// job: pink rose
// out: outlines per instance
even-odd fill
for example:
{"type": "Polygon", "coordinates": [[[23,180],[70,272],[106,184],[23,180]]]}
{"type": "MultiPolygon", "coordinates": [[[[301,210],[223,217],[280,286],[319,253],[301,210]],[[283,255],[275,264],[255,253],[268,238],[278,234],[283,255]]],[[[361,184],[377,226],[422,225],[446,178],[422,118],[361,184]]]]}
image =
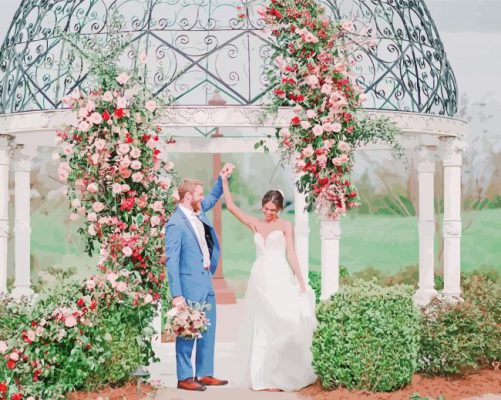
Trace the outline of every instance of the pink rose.
{"type": "Polygon", "coordinates": [[[106,141],[103,139],[97,139],[94,144],[97,150],[99,150],[99,151],[104,149],[106,145],[106,141]]]}
{"type": "Polygon", "coordinates": [[[328,84],[324,84],[321,89],[321,92],[327,95],[329,95],[331,94],[333,89],[332,85],[328,84]]]}
{"type": "Polygon", "coordinates": [[[93,165],[97,165],[99,161],[99,153],[97,153],[93,154],[90,158],[91,164],[93,165]]]}
{"type": "Polygon", "coordinates": [[[136,123],[138,124],[142,123],[142,118],[140,113],[136,113],[134,117],[136,123]]]}
{"type": "Polygon", "coordinates": [[[101,202],[94,202],[92,206],[93,210],[96,212],[101,212],[105,207],[103,203],[101,202]]]}
{"type": "Polygon", "coordinates": [[[116,79],[117,81],[120,85],[124,85],[129,80],[129,76],[124,72],[123,72],[119,74],[116,79]]]}
{"type": "Polygon", "coordinates": [[[152,112],[156,109],[157,105],[156,101],[152,100],[150,100],[145,103],[145,107],[148,111],[152,112]]]}
{"type": "Polygon", "coordinates": [[[103,120],[101,114],[96,112],[95,112],[90,115],[89,120],[92,123],[97,125],[102,123],[103,120]]]}
{"type": "Polygon", "coordinates": [[[144,304],[148,304],[152,302],[153,298],[149,293],[145,295],[144,300],[144,304]]]}
{"type": "Polygon", "coordinates": [[[119,275],[117,273],[113,272],[109,272],[106,277],[107,277],[107,280],[111,283],[113,287],[116,285],[116,279],[118,279],[119,275]]]}
{"type": "Polygon", "coordinates": [[[107,102],[112,102],[113,100],[113,96],[111,92],[110,91],[106,91],[103,95],[102,99],[107,102]]]}
{"type": "Polygon", "coordinates": [[[317,157],[317,162],[321,168],[325,167],[327,162],[327,156],[324,154],[322,154],[317,157]]]}
{"type": "Polygon", "coordinates": [[[301,121],[300,124],[303,129],[309,129],[311,126],[311,124],[307,121],[301,121]]]}
{"type": "Polygon", "coordinates": [[[83,120],[85,121],[81,121],[78,125],[78,129],[83,132],[87,132],[90,128],[90,124],[87,121],[83,120]]]}
{"type": "Polygon", "coordinates": [[[125,282],[121,281],[117,283],[116,290],[119,292],[124,292],[127,288],[127,284],[125,282]]]}
{"type": "Polygon", "coordinates": [[[133,147],[131,151],[130,152],[131,157],[135,158],[139,158],[141,155],[141,150],[136,147],[133,147]]]}
{"type": "Polygon", "coordinates": [[[318,76],[314,75],[308,75],[305,79],[305,83],[311,87],[317,87],[319,84],[319,80],[318,76]]]}
{"type": "Polygon", "coordinates": [[[128,246],[125,246],[122,251],[123,253],[126,257],[130,257],[133,253],[132,249],[128,246]]]}
{"type": "Polygon", "coordinates": [[[124,184],[120,186],[122,186],[122,192],[126,193],[126,192],[130,191],[130,186],[128,184],[124,184]]]}
{"type": "Polygon", "coordinates": [[[129,144],[125,143],[123,143],[118,146],[118,153],[122,154],[126,154],[130,151],[130,147],[129,144]]]}
{"type": "Polygon", "coordinates": [[[314,153],[313,147],[310,145],[307,146],[307,147],[303,149],[302,154],[305,157],[311,157],[314,153]]]}
{"type": "Polygon", "coordinates": [[[338,149],[342,152],[348,153],[351,149],[351,145],[343,141],[342,141],[338,143],[338,149]]]}
{"type": "Polygon", "coordinates": [[[131,176],[132,172],[131,170],[125,167],[120,167],[119,169],[119,173],[121,177],[125,178],[129,178],[131,176]]]}
{"type": "Polygon", "coordinates": [[[27,333],[27,337],[32,343],[36,338],[36,336],[35,331],[31,330],[28,330],[27,333]]]}
{"type": "Polygon", "coordinates": [[[93,194],[97,193],[98,191],[98,185],[95,183],[90,183],[87,187],[87,191],[93,194]]]}
{"type": "Polygon", "coordinates": [[[333,133],[334,132],[340,132],[342,129],[342,125],[340,123],[336,122],[334,123],[333,123],[331,127],[333,133]]]}
{"type": "Polygon", "coordinates": [[[315,117],[317,114],[315,110],[310,109],[306,111],[307,118],[311,119],[315,117]]]}
{"type": "Polygon", "coordinates": [[[166,190],[170,187],[171,181],[172,180],[168,177],[163,177],[159,179],[159,185],[160,185],[162,189],[166,190]]]}
{"type": "Polygon", "coordinates": [[[0,354],[4,354],[7,351],[8,347],[6,342],[4,341],[0,341],[0,354]]]}
{"type": "Polygon", "coordinates": [[[116,102],[117,107],[122,109],[127,107],[127,101],[126,99],[122,97],[118,97],[117,100],[117,104],[116,102]]]}
{"type": "Polygon", "coordinates": [[[59,178],[62,182],[66,182],[69,176],[69,174],[71,171],[71,169],[68,163],[64,162],[62,164],[61,162],[58,168],[58,174],[59,178]]]}
{"type": "Polygon", "coordinates": [[[117,183],[114,183],[112,186],[112,192],[115,196],[116,195],[120,193],[121,193],[122,189],[122,185],[117,183]]]}
{"type": "Polygon", "coordinates": [[[341,23],[341,28],[346,31],[350,32],[354,29],[354,25],[352,21],[348,20],[346,20],[341,23]]]}
{"type": "Polygon", "coordinates": [[[152,216],[151,220],[151,224],[154,228],[154,226],[158,226],[160,224],[161,220],[158,216],[154,215],[155,216],[152,216]]]}
{"type": "Polygon", "coordinates": [[[35,331],[36,336],[40,336],[39,337],[43,335],[44,329],[42,326],[38,326],[35,331]]]}
{"type": "Polygon", "coordinates": [[[141,168],[142,165],[140,161],[136,160],[134,160],[133,162],[132,160],[131,166],[130,164],[131,169],[136,170],[142,169],[141,168]]]}
{"type": "Polygon", "coordinates": [[[125,156],[120,162],[120,167],[123,168],[128,168],[130,166],[131,162],[130,158],[127,156],[125,156]]]}
{"type": "Polygon", "coordinates": [[[64,322],[66,327],[71,328],[77,325],[77,321],[75,317],[71,315],[70,315],[66,317],[64,322]]]}
{"type": "Polygon", "coordinates": [[[92,212],[87,215],[87,219],[91,222],[96,222],[97,220],[97,215],[94,213],[92,212]]]}
{"type": "Polygon", "coordinates": [[[132,174],[132,178],[133,182],[139,183],[140,182],[144,179],[144,175],[140,172],[137,172],[132,174]]]}
{"type": "Polygon", "coordinates": [[[18,361],[19,359],[19,354],[15,352],[12,352],[9,357],[10,359],[14,361],[18,361]]]}
{"type": "Polygon", "coordinates": [[[65,155],[72,155],[74,153],[74,149],[72,144],[68,143],[65,143],[63,146],[63,151],[65,155]]]}
{"type": "Polygon", "coordinates": [[[94,236],[96,235],[96,231],[94,225],[95,224],[91,224],[91,226],[90,224],[87,231],[90,236],[94,236]]]}
{"type": "Polygon", "coordinates": [[[93,290],[96,286],[96,282],[94,280],[90,279],[86,281],[86,288],[89,290],[93,290]]]}
{"type": "Polygon", "coordinates": [[[316,124],[313,128],[312,130],[315,136],[319,136],[323,133],[324,129],[323,129],[322,125],[316,124]]]}
{"type": "Polygon", "coordinates": [[[306,165],[306,163],[302,160],[298,160],[296,164],[296,168],[298,171],[302,171],[303,169],[306,165]]]}
{"type": "Polygon", "coordinates": [[[152,206],[152,208],[155,212],[159,212],[163,210],[163,205],[161,201],[155,201],[152,206]]]}

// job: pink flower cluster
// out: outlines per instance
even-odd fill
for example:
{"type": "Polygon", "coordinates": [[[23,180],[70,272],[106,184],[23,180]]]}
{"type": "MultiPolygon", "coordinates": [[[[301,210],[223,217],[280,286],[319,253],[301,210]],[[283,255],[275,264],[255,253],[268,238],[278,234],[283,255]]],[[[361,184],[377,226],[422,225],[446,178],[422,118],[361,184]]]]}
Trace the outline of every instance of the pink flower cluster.
{"type": "Polygon", "coordinates": [[[300,176],[298,187],[309,194],[308,199],[310,209],[315,209],[326,217],[334,218],[359,205],[357,191],[351,182],[350,176],[353,159],[353,134],[357,127],[356,112],[360,109],[363,97],[359,87],[354,83],[347,59],[340,50],[344,33],[354,30],[353,23],[346,21],[336,25],[324,15],[324,10],[313,0],[300,0],[295,3],[295,7],[290,7],[290,2],[283,0],[274,0],[262,13],[263,18],[275,37],[278,44],[270,70],[276,78],[277,85],[274,91],[276,106],[291,106],[295,113],[288,128],[281,129],[279,133],[280,148],[285,158],[291,160],[300,176]]]}

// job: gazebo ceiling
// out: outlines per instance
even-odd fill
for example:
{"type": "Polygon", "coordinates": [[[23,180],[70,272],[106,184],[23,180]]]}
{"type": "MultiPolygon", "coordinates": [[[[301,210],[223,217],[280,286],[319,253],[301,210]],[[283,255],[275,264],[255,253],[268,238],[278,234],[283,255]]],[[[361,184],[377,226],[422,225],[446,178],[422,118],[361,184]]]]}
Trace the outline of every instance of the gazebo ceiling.
{"type": "MultiPolygon", "coordinates": [[[[180,105],[207,105],[217,89],[229,105],[258,105],[270,90],[263,72],[264,63],[273,43],[265,32],[255,9],[265,3],[257,1],[248,3],[248,18],[238,20],[236,8],[242,1],[228,0],[23,0],[15,15],[0,52],[0,114],[47,110],[62,108],[61,98],[78,86],[85,89],[89,86],[87,61],[79,57],[70,60],[67,50],[69,45],[62,36],[66,33],[77,33],[105,41],[116,10],[123,18],[120,31],[127,32],[131,50],[123,59],[124,68],[139,62],[137,55],[144,50],[149,54],[145,71],[146,79],[158,95],[170,96],[180,105]]],[[[369,96],[365,107],[378,110],[409,111],[421,113],[453,116],[457,108],[457,85],[436,28],[423,0],[322,0],[329,13],[337,18],[351,17],[359,34],[370,28],[376,39],[376,46],[370,50],[357,47],[351,55],[357,62],[358,81],[369,96]]]]}

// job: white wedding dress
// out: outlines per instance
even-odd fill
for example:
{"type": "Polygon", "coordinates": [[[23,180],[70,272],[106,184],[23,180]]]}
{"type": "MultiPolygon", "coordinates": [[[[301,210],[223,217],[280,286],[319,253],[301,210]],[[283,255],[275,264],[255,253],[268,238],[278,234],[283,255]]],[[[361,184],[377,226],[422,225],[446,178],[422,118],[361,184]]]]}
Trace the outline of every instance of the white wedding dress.
{"type": "Polygon", "coordinates": [[[236,351],[238,366],[235,371],[237,385],[255,390],[276,388],[286,391],[294,391],[313,383],[317,379],[312,367],[311,342],[316,325],[315,308],[315,294],[308,285],[305,293],[301,293],[299,285],[286,259],[286,240],[283,232],[275,229],[265,238],[257,231],[254,236],[257,258],[253,265],[248,283],[245,299],[245,310],[239,338],[236,345],[236,351]]]}

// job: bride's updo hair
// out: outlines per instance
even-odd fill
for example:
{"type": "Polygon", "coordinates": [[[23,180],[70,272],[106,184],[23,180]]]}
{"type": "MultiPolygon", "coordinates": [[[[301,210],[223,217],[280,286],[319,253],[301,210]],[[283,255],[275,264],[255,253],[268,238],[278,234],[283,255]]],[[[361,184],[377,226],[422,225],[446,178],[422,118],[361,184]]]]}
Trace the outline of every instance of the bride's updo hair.
{"type": "Polygon", "coordinates": [[[278,211],[284,210],[283,209],[284,201],[284,197],[282,193],[280,191],[276,190],[268,190],[264,195],[262,199],[262,206],[263,206],[269,202],[271,202],[276,206],[278,211]]]}

